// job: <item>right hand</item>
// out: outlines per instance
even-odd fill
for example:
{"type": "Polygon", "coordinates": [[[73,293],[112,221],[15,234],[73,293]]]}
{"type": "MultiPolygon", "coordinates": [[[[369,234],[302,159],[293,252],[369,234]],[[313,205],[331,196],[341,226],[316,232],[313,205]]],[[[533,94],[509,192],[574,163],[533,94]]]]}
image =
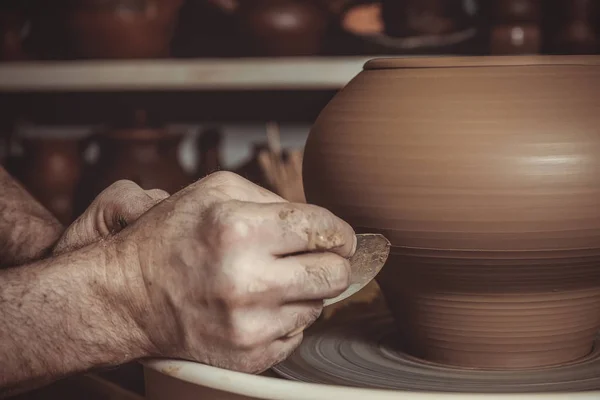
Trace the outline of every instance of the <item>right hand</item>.
{"type": "Polygon", "coordinates": [[[232,173],[219,172],[199,181],[161,202],[116,236],[117,254],[125,257],[121,273],[127,277],[128,304],[132,316],[143,331],[148,356],[184,359],[242,372],[259,373],[285,359],[301,343],[303,330],[317,319],[323,309],[323,300],[340,294],[350,285],[349,257],[355,252],[356,240],[351,227],[328,211],[313,205],[288,203],[278,196],[232,173]]]}

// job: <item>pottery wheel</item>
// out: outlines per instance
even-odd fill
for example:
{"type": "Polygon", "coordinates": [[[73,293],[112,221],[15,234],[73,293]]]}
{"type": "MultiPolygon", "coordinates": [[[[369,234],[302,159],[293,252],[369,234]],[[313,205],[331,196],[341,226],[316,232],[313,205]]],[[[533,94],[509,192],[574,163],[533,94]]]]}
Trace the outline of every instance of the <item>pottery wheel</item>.
{"type": "Polygon", "coordinates": [[[394,341],[397,335],[392,317],[388,313],[359,317],[333,325],[324,325],[307,334],[303,342],[291,357],[273,369],[276,373],[288,379],[306,382],[379,389],[389,389],[411,391],[424,391],[490,393],[565,392],[600,390],[600,340],[588,356],[575,362],[559,366],[513,371],[496,371],[458,368],[424,361],[406,354],[394,341]]]}

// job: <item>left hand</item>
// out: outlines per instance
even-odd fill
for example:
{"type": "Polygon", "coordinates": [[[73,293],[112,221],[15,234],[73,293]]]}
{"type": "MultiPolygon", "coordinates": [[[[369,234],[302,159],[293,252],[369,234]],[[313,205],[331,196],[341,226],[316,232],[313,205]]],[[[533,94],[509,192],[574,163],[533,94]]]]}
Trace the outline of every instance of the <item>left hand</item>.
{"type": "Polygon", "coordinates": [[[78,249],[118,232],[136,220],[148,210],[169,196],[168,192],[158,189],[144,190],[132,181],[120,180],[110,186],[99,195],[79,218],[68,227],[59,240],[53,250],[54,255],[60,254],[78,249]]]}

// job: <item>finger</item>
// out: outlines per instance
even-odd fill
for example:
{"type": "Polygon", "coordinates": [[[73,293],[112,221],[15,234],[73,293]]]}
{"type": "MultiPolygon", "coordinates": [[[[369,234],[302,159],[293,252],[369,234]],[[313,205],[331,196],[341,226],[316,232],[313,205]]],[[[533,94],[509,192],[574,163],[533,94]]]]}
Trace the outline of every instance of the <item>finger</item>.
{"type": "Polygon", "coordinates": [[[145,191],[147,195],[151,198],[155,200],[161,201],[169,197],[169,193],[161,189],[150,189],[152,190],[147,190],[145,191]]]}
{"type": "Polygon", "coordinates": [[[169,196],[167,192],[159,189],[154,189],[146,191],[133,182],[129,181],[119,181],[103,192],[98,198],[96,202],[101,214],[102,219],[106,225],[108,232],[118,232],[135,221],[142,215],[155,205],[169,196]]]}
{"type": "Polygon", "coordinates": [[[284,361],[299,347],[302,342],[303,338],[303,333],[297,334],[297,335],[279,339],[271,344],[267,351],[272,354],[273,362],[269,368],[280,363],[284,361]]]}
{"type": "Polygon", "coordinates": [[[322,301],[326,299],[334,298],[344,292],[351,283],[351,273],[349,260],[333,253],[308,253],[277,259],[273,264],[273,286],[279,288],[281,301],[285,303],[304,301],[322,301]]]}
{"type": "Polygon", "coordinates": [[[238,207],[236,217],[256,226],[258,244],[275,256],[283,256],[302,252],[321,251],[330,251],[345,257],[351,257],[354,253],[356,246],[356,236],[351,226],[326,209],[312,205],[297,203],[271,203],[267,204],[247,203],[242,207],[238,207]]]}
{"type": "Polygon", "coordinates": [[[238,352],[230,354],[228,362],[224,363],[212,363],[222,368],[252,374],[259,374],[264,372],[288,358],[301,343],[303,335],[301,334],[291,337],[278,339],[257,348],[249,352],[238,352]]]}
{"type": "Polygon", "coordinates": [[[285,304],[280,308],[279,329],[276,333],[277,336],[274,339],[290,338],[301,334],[317,320],[323,311],[323,303],[320,299],[316,301],[301,302],[285,304]]]}

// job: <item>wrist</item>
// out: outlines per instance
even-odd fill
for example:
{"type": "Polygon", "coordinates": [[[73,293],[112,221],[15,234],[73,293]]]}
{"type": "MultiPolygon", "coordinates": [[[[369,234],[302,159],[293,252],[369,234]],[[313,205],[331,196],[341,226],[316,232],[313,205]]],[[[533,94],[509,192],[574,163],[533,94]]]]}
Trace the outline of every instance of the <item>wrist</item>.
{"type": "Polygon", "coordinates": [[[90,247],[98,253],[98,258],[102,260],[101,268],[97,268],[89,281],[89,286],[93,297],[98,299],[113,317],[120,327],[121,337],[128,361],[149,357],[157,353],[149,337],[146,328],[139,323],[139,316],[148,311],[145,293],[142,280],[139,273],[139,268],[127,247],[114,238],[100,240],[90,247]]]}

